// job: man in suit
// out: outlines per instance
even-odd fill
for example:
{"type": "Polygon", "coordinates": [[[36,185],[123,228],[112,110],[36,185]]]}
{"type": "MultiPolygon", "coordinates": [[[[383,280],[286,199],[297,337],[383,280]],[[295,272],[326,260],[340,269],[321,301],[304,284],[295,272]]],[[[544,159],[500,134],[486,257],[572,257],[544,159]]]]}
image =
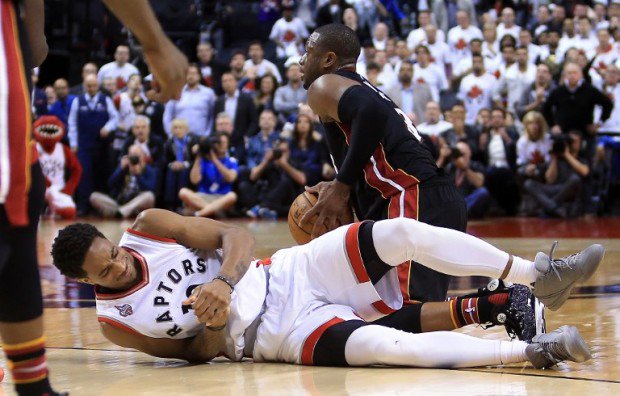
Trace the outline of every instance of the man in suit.
{"type": "MultiPolygon", "coordinates": [[[[214,114],[219,114],[221,111],[227,113],[233,121],[233,132],[231,138],[230,147],[236,149],[238,155],[244,153],[244,137],[253,135],[258,131],[257,112],[252,98],[250,95],[240,92],[237,87],[238,83],[237,79],[232,72],[227,72],[222,75],[222,88],[224,93],[215,101],[214,114]]],[[[237,159],[242,162],[242,156],[237,159]]]]}
{"type": "Polygon", "coordinates": [[[399,107],[412,119],[412,114],[416,122],[421,123],[425,122],[425,104],[433,100],[432,93],[429,85],[425,82],[415,82],[413,79],[414,72],[413,63],[410,61],[404,61],[401,65],[398,75],[399,82],[397,91],[400,91],[400,95],[390,96],[399,107]]]}

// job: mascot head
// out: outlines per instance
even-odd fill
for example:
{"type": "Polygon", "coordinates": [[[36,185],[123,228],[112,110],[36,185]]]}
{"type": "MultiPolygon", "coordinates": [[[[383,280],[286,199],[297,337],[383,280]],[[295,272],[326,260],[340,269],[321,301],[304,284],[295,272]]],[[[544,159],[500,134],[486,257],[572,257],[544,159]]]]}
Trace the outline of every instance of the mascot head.
{"type": "Polygon", "coordinates": [[[35,140],[48,152],[53,151],[55,144],[61,140],[65,132],[65,128],[62,122],[55,116],[46,115],[41,117],[34,122],[33,127],[33,132],[35,140]]]}

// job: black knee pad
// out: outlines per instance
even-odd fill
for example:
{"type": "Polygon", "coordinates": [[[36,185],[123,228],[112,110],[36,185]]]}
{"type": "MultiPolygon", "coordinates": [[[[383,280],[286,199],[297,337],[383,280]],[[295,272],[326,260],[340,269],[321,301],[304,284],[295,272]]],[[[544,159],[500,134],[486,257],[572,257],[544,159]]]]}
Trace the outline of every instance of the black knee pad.
{"type": "Polygon", "coordinates": [[[415,303],[406,305],[405,305],[399,310],[389,315],[375,321],[373,324],[380,325],[415,334],[421,333],[421,310],[423,303],[415,303]]]}
{"type": "Polygon", "coordinates": [[[313,352],[313,365],[318,366],[349,366],[346,361],[345,350],[346,342],[352,333],[359,328],[370,324],[361,320],[349,320],[334,325],[328,328],[321,336],[317,342],[313,352]]]}

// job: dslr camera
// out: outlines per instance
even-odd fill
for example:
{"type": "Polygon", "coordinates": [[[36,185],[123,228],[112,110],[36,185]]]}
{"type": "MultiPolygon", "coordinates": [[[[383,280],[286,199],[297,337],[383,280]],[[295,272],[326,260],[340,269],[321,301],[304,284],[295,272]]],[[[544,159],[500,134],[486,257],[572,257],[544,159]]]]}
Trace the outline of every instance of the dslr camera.
{"type": "Polygon", "coordinates": [[[140,157],[136,155],[132,155],[128,156],[129,163],[134,166],[139,164],[140,162],[140,157]]]}
{"type": "Polygon", "coordinates": [[[210,152],[214,149],[215,145],[220,143],[220,139],[219,136],[205,136],[200,138],[199,143],[199,152],[202,156],[207,157],[209,156],[210,152]]]}
{"type": "Polygon", "coordinates": [[[564,153],[566,149],[567,145],[571,144],[572,142],[572,138],[568,135],[561,134],[559,135],[552,136],[552,144],[551,153],[558,155],[560,155],[564,153]]]}
{"type": "Polygon", "coordinates": [[[454,146],[449,146],[449,147],[451,151],[449,158],[451,161],[456,160],[461,157],[463,156],[463,154],[458,148],[455,144],[454,146]]]}
{"type": "Polygon", "coordinates": [[[274,142],[272,152],[272,160],[275,161],[281,158],[283,153],[279,146],[283,141],[282,139],[278,139],[274,142]]]}

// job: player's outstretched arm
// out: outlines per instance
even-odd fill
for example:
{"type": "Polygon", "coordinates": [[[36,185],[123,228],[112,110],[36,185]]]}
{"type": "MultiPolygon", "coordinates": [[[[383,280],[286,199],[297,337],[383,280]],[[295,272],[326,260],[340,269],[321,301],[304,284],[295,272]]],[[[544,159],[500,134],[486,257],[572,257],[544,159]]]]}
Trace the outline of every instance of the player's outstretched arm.
{"type": "Polygon", "coordinates": [[[218,326],[226,321],[230,300],[231,288],[245,275],[252,259],[255,243],[254,237],[245,229],[213,220],[199,217],[185,217],[169,211],[158,209],[150,209],[141,213],[135,221],[133,228],[137,230],[165,238],[170,238],[187,247],[206,250],[223,249],[223,261],[219,273],[226,281],[218,279],[198,287],[186,303],[191,304],[198,319],[207,325],[218,326]]]}
{"type": "Polygon", "coordinates": [[[149,355],[162,358],[170,358],[186,360],[190,362],[202,363],[210,360],[217,356],[224,350],[225,344],[225,339],[222,331],[210,331],[205,328],[194,337],[183,339],[178,339],[155,338],[142,335],[133,334],[106,323],[101,322],[100,327],[103,335],[111,342],[122,347],[136,349],[149,355]]]}
{"type": "Polygon", "coordinates": [[[186,72],[188,65],[186,58],[171,41],[167,38],[155,16],[147,0],[103,0],[107,7],[118,17],[120,21],[134,33],[143,47],[143,52],[150,69],[161,88],[155,99],[161,102],[165,102],[172,98],[178,98],[185,83],[186,72]]]}
{"type": "Polygon", "coordinates": [[[49,50],[44,31],[44,4],[43,0],[25,0],[23,3],[23,8],[25,24],[30,46],[30,50],[32,58],[31,60],[33,64],[31,66],[36,67],[41,65],[47,56],[49,50]]]}

